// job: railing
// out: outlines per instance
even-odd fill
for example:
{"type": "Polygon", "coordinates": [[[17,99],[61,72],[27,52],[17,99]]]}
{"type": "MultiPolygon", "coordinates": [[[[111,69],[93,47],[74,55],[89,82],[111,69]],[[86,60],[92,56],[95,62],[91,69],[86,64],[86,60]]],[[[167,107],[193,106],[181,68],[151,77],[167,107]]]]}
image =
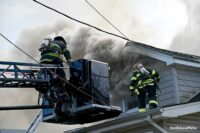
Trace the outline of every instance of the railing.
{"type": "MultiPolygon", "coordinates": [[[[48,80],[44,79],[37,79],[37,73],[41,67],[47,67],[51,65],[44,65],[46,66],[39,64],[28,63],[14,62],[10,62],[0,61],[0,87],[35,87],[35,86],[40,84],[44,84],[48,83],[48,80]],[[34,67],[37,68],[39,69],[34,69],[34,67]]],[[[55,66],[54,64],[53,66],[55,66]]],[[[51,66],[52,68],[52,65],[51,66]]]]}

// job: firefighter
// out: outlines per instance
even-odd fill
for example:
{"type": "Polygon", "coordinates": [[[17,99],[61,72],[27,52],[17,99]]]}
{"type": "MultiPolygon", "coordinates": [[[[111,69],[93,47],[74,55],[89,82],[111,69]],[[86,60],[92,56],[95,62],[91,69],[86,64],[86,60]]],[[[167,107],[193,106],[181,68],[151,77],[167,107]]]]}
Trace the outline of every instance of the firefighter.
{"type": "Polygon", "coordinates": [[[148,94],[149,102],[149,108],[152,109],[157,108],[158,104],[158,102],[156,92],[157,87],[158,89],[158,84],[160,80],[159,74],[153,69],[146,69],[143,65],[138,63],[133,66],[133,75],[132,75],[130,84],[129,89],[132,95],[136,94],[138,99],[139,112],[146,112],[146,93],[148,94]]]}
{"type": "MultiPolygon", "coordinates": [[[[60,67],[63,67],[63,56],[64,56],[69,66],[71,62],[71,57],[70,52],[67,48],[67,44],[64,38],[60,36],[56,36],[53,40],[49,38],[45,38],[39,49],[39,50],[41,53],[40,63],[43,64],[54,64],[60,67]]],[[[51,83],[52,83],[50,89],[48,89],[47,95],[50,100],[51,98],[50,102],[54,104],[55,110],[55,115],[58,116],[59,116],[64,113],[69,111],[70,109],[71,108],[66,108],[65,106],[70,104],[69,95],[67,90],[66,77],[65,72],[63,68],[55,68],[57,69],[48,68],[48,70],[54,71],[56,74],[56,78],[52,78],[51,83]]]]}
{"type": "MultiPolygon", "coordinates": [[[[71,57],[70,52],[67,48],[67,44],[64,38],[60,36],[58,36],[53,39],[55,40],[48,39],[50,38],[44,39],[44,40],[42,44],[41,43],[41,48],[39,50],[41,53],[40,63],[43,64],[55,64],[61,66],[59,67],[63,67],[63,55],[64,55],[68,64],[70,64],[71,60],[71,57]]],[[[65,73],[63,69],[56,69],[56,74],[63,78],[64,79],[66,79],[65,73]]]]}

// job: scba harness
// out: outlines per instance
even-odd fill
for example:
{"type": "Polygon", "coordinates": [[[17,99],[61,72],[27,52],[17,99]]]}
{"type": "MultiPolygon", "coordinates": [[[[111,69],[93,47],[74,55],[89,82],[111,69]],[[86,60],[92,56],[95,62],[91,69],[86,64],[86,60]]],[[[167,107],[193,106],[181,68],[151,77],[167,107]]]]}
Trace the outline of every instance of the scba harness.
{"type": "Polygon", "coordinates": [[[50,45],[51,45],[53,40],[50,38],[45,38],[42,43],[39,49],[40,52],[44,52],[49,50],[50,49],[50,45]]]}

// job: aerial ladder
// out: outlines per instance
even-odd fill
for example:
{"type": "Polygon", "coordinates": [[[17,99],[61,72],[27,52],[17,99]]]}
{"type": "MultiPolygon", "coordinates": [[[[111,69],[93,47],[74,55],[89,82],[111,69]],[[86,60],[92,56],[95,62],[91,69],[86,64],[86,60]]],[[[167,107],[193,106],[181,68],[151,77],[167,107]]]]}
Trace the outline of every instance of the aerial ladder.
{"type": "Polygon", "coordinates": [[[89,123],[106,119],[118,116],[121,112],[121,109],[118,107],[110,105],[109,76],[109,65],[106,63],[93,60],[79,59],[71,63],[69,68],[70,70],[70,79],[63,79],[65,80],[64,84],[57,83],[59,78],[56,74],[56,70],[60,67],[56,65],[49,65],[29,63],[0,61],[0,87],[7,88],[35,88],[39,92],[38,101],[38,105],[31,106],[29,105],[25,106],[5,107],[0,107],[0,110],[25,109],[43,109],[38,114],[35,119],[30,126],[27,131],[28,132],[33,133],[35,129],[40,121],[49,123],[66,124],[80,124],[89,123]]]}

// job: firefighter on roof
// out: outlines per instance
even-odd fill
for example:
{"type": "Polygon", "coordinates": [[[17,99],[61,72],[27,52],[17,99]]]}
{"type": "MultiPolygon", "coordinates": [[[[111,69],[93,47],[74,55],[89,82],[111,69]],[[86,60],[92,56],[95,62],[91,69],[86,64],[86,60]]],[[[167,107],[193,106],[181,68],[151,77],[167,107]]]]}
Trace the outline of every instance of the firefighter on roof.
{"type": "Polygon", "coordinates": [[[146,102],[145,104],[146,98],[146,93],[148,93],[149,103],[149,108],[152,109],[157,108],[158,104],[158,102],[156,94],[156,89],[158,88],[158,84],[157,84],[160,80],[159,74],[155,71],[157,70],[145,69],[145,67],[141,64],[135,64],[133,67],[133,75],[132,75],[130,84],[129,89],[131,93],[131,95],[136,94],[138,98],[139,113],[140,112],[146,112],[146,102]]]}

